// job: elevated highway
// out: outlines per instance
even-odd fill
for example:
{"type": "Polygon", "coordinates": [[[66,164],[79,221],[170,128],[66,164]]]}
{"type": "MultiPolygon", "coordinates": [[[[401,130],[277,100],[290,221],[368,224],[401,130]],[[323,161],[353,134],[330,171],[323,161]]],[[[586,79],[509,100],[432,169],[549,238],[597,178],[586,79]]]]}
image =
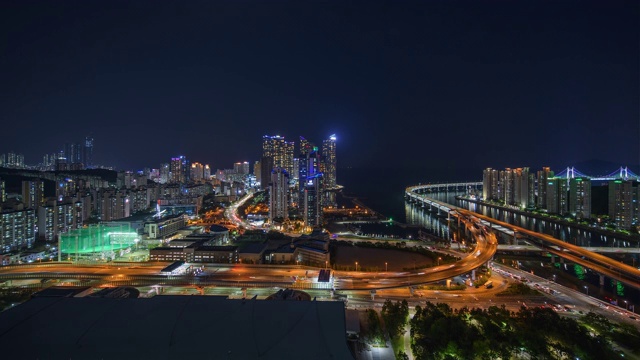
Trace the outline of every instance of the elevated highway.
{"type": "Polygon", "coordinates": [[[553,254],[571,261],[575,263],[591,269],[599,273],[622,282],[637,289],[640,289],[640,270],[634,267],[627,265],[603,255],[587,250],[579,246],[574,245],[548,235],[536,232],[488,217],[468,210],[458,209],[457,211],[464,215],[476,217],[492,224],[495,224],[508,229],[514,232],[527,236],[530,243],[553,254]]]}
{"type": "Polygon", "coordinates": [[[640,270],[612,259],[608,257],[575,245],[573,245],[548,235],[536,232],[501,221],[494,219],[490,217],[433,199],[424,194],[418,193],[425,189],[426,185],[407,187],[405,195],[408,200],[425,204],[448,213],[450,217],[456,213],[468,218],[480,219],[481,224],[490,224],[492,229],[514,235],[515,233],[526,236],[531,244],[543,250],[595,271],[600,274],[622,282],[637,289],[640,289],[640,270]]]}
{"type": "MultiPolygon", "coordinates": [[[[490,232],[483,231],[468,220],[462,219],[476,242],[473,252],[455,263],[403,272],[378,272],[334,271],[334,284],[292,281],[297,277],[306,277],[310,269],[298,266],[264,266],[226,265],[209,264],[205,265],[205,271],[198,275],[165,276],[159,273],[166,264],[139,266],[129,264],[121,267],[98,265],[81,265],[66,263],[60,263],[0,268],[0,281],[50,279],[72,279],[94,284],[119,285],[156,285],[163,286],[180,285],[246,287],[283,287],[346,290],[369,290],[397,288],[425,284],[448,279],[467,273],[482,266],[492,259],[497,249],[497,237],[490,232]]],[[[237,216],[237,208],[253,195],[248,194],[225,211],[225,216],[237,225],[243,225],[242,219],[237,216]]],[[[450,212],[453,207],[433,200],[433,204],[445,211],[450,212]]],[[[449,188],[475,186],[481,183],[462,183],[449,185],[449,188]]],[[[417,188],[432,188],[436,185],[425,185],[417,188]]],[[[420,195],[423,201],[432,200],[420,195]]]]}
{"type": "MultiPolygon", "coordinates": [[[[0,281],[50,279],[71,279],[87,283],[111,285],[128,285],[132,286],[155,285],[164,286],[181,285],[241,287],[287,287],[307,289],[332,289],[331,285],[325,283],[303,282],[292,281],[296,277],[306,277],[310,271],[314,273],[317,269],[298,266],[259,266],[207,264],[202,275],[191,275],[171,276],[161,275],[160,270],[169,263],[161,263],[151,266],[129,266],[124,267],[96,265],[75,265],[70,263],[50,264],[5,267],[0,269],[0,281]]],[[[476,229],[472,229],[476,242],[476,247],[472,253],[453,264],[446,264],[424,269],[404,272],[378,272],[334,271],[333,290],[371,290],[397,288],[424,284],[448,279],[470,272],[492,259],[497,247],[497,240],[493,234],[486,236],[476,229]]]]}

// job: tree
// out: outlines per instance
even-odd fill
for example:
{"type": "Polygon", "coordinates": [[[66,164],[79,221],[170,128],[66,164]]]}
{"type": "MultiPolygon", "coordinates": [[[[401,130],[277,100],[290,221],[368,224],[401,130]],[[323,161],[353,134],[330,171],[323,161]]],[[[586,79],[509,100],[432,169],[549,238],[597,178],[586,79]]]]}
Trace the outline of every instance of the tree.
{"type": "Polygon", "coordinates": [[[383,305],[382,312],[382,317],[385,323],[385,325],[390,337],[394,338],[398,336],[403,332],[404,328],[407,323],[409,313],[408,310],[408,304],[406,300],[399,302],[394,303],[387,299],[383,305]]]}
{"type": "Polygon", "coordinates": [[[378,314],[375,310],[369,309],[367,312],[367,336],[370,342],[377,343],[381,343],[384,339],[381,326],[380,321],[378,314]]]}

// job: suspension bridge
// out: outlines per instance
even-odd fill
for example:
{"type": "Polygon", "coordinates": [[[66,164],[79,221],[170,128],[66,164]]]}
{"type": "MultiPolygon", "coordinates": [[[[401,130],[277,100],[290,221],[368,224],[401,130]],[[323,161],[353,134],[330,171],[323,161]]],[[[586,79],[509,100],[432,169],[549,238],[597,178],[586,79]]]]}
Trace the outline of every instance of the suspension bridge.
{"type": "Polygon", "coordinates": [[[574,167],[568,167],[559,173],[555,174],[555,177],[570,179],[583,177],[584,178],[588,178],[593,181],[597,181],[624,180],[631,180],[640,181],[640,176],[634,173],[627,167],[622,167],[606,175],[598,175],[594,176],[585,174],[580,171],[574,167]]]}

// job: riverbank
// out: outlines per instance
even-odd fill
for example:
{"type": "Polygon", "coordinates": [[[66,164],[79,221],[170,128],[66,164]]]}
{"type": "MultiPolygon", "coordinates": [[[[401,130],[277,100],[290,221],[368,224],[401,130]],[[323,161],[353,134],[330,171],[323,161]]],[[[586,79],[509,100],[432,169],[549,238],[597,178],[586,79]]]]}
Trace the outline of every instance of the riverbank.
{"type": "Polygon", "coordinates": [[[621,232],[604,229],[598,227],[581,224],[577,222],[560,219],[529,211],[525,211],[484,201],[463,196],[456,196],[456,200],[465,201],[490,208],[498,209],[533,218],[538,220],[547,221],[554,224],[571,227],[600,235],[631,242],[637,242],[640,246],[640,234],[626,234],[621,232]]]}

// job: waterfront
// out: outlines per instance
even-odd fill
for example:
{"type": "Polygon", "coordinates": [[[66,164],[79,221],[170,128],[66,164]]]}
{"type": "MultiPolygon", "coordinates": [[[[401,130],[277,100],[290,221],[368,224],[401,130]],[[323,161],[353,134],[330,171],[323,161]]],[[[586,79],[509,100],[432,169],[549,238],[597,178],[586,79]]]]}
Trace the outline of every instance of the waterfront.
{"type": "MultiPolygon", "coordinates": [[[[640,303],[640,291],[627,287],[623,284],[607,278],[601,287],[598,273],[575,264],[561,262],[551,263],[551,258],[538,256],[527,256],[499,253],[496,257],[496,261],[533,273],[578,291],[587,292],[593,296],[624,308],[628,305],[640,303]]],[[[506,210],[488,209],[484,206],[473,204],[463,200],[456,200],[456,196],[464,195],[464,192],[444,192],[429,194],[434,199],[445,202],[490,216],[500,220],[541,232],[560,238],[565,241],[572,239],[571,234],[576,234],[575,238],[578,246],[594,246],[617,247],[629,247],[629,242],[625,242],[599,234],[594,235],[590,231],[568,228],[545,221],[530,218],[524,215],[515,216],[506,210]],[[565,238],[560,237],[563,233],[565,238]]],[[[429,232],[444,238],[450,238],[446,218],[416,204],[405,203],[405,211],[407,223],[422,226],[429,232]]],[[[638,254],[615,254],[605,254],[616,260],[638,265],[638,254]]],[[[498,237],[501,244],[506,244],[511,237],[503,235],[498,237]]]]}

